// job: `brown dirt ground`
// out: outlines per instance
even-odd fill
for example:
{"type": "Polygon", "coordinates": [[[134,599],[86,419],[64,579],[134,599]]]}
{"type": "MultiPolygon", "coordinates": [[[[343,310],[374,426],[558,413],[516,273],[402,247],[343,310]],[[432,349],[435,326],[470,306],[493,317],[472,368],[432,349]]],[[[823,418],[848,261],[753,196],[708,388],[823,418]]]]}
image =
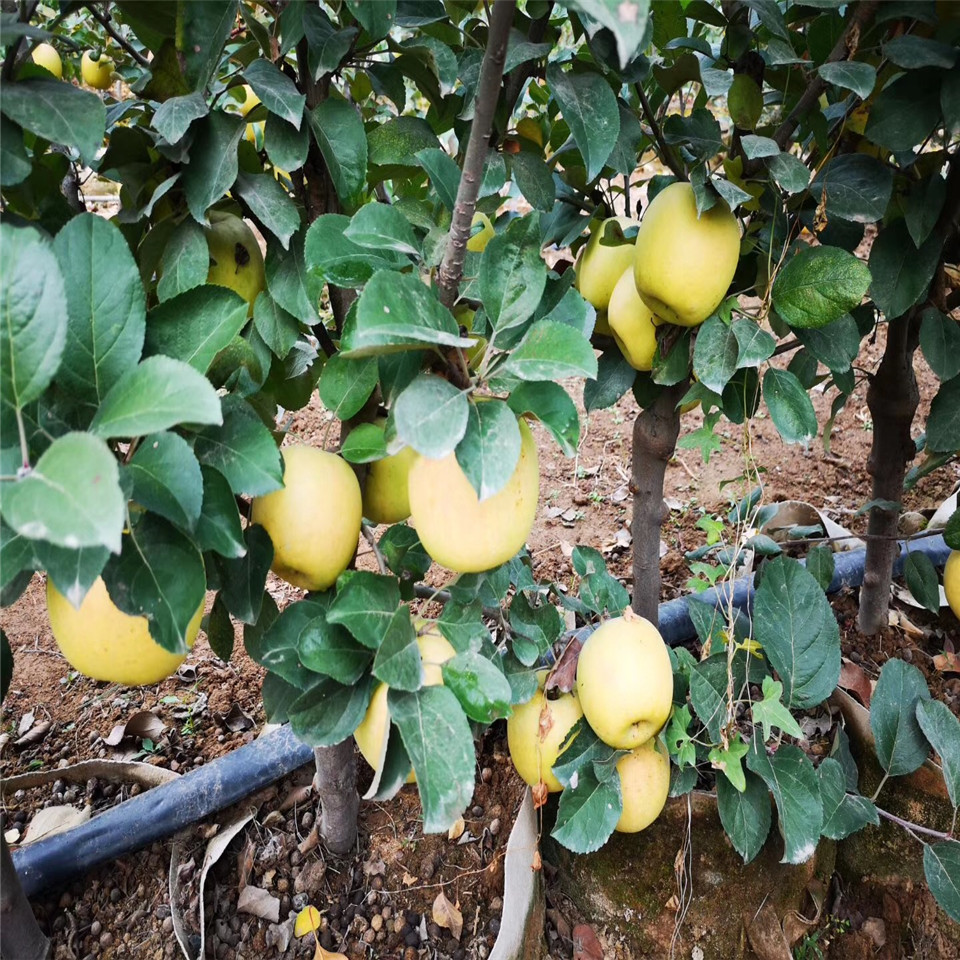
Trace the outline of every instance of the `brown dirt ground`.
{"type": "MultiPolygon", "coordinates": [[[[297,848],[311,833],[314,813],[308,798],[281,812],[282,802],[311,779],[308,767],[257,796],[258,817],[232,845],[208,878],[207,956],[228,960],[244,957],[311,956],[311,936],[278,950],[272,925],[236,909],[244,862],[254,861],[245,875],[281,900],[281,921],[306,899],[325,912],[321,945],[353,956],[486,958],[499,925],[498,867],[521,792],[506,756],[502,725],[487,736],[479,751],[477,792],[465,823],[476,842],[459,844],[444,837],[423,837],[413,787],[388,804],[362,804],[360,847],[352,859],[325,858],[319,846],[302,853],[297,848]],[[465,930],[459,942],[431,922],[430,907],[440,889],[462,909],[465,930]],[[302,888],[308,866],[312,885],[302,888]]],[[[245,655],[239,633],[232,662],[219,661],[202,635],[180,674],[150,688],[124,689],[76,676],[58,653],[47,623],[42,582],[38,576],[15,606],[3,610],[3,626],[16,653],[12,686],[2,708],[2,776],[60,767],[87,759],[137,755],[150,763],[185,772],[251,740],[265,722],[259,691],[263,670],[245,655]],[[107,747],[103,740],[114,727],[142,709],[156,712],[166,727],[147,752],[137,740],[130,749],[107,747]],[[21,750],[12,746],[31,712],[34,724],[51,723],[40,742],[21,750]],[[250,729],[231,732],[224,718],[237,707],[251,719],[250,729]]],[[[541,508],[529,545],[537,576],[574,586],[570,550],[579,543],[605,551],[613,573],[630,583],[629,549],[614,539],[630,523],[629,476],[630,429],[639,408],[629,395],[612,408],[587,417],[577,458],[565,459],[543,429],[536,429],[541,459],[541,508]]],[[[66,888],[37,898],[35,910],[53,939],[57,958],[167,958],[179,955],[171,930],[168,876],[172,841],[168,840],[92,871],[66,888]]],[[[871,496],[866,466],[872,431],[862,373],[860,386],[836,422],[829,456],[818,439],[808,448],[784,445],[769,421],[758,417],[750,428],[754,457],[765,470],[766,500],[805,499],[854,532],[862,532],[865,520],[855,513],[871,496]]],[[[697,451],[681,451],[667,469],[665,495],[677,504],[663,530],[663,599],[683,595],[690,572],[683,553],[705,542],[697,521],[704,515],[722,515],[745,488],[719,485],[743,472],[743,433],[728,425],[722,450],[704,465],[697,451]]],[[[897,603],[917,631],[894,628],[869,641],[856,633],[856,598],[847,594],[836,601],[845,652],[873,676],[890,655],[911,659],[927,676],[935,695],[960,711],[960,676],[937,673],[931,657],[960,642],[958,623],[946,609],[939,619],[897,603]]],[[[40,806],[89,801],[96,812],[130,794],[130,786],[91,781],[85,790],[62,783],[3,797],[3,829],[22,828],[40,806]]],[[[905,499],[908,510],[935,508],[952,490],[960,477],[955,463],[922,481],[905,499]]],[[[315,405],[294,415],[290,430],[300,440],[319,442],[327,433],[328,414],[315,405]]],[[[202,861],[202,842],[214,829],[207,822],[187,832],[185,861],[202,861]]],[[[918,354],[922,422],[938,385],[918,354]]],[[[550,955],[571,956],[572,944],[550,922],[550,955]]],[[[860,360],[864,372],[874,369],[882,352],[882,336],[860,360]]],[[[270,588],[281,605],[295,598],[297,591],[271,578],[270,588]]],[[[813,395],[821,424],[832,398],[829,393],[813,395]]],[[[696,410],[684,419],[684,434],[700,425],[696,410]]],[[[197,929],[195,893],[187,924],[197,929]]],[[[443,572],[434,569],[429,582],[440,586],[443,572]]],[[[361,542],[361,566],[373,560],[361,542]]],[[[194,866],[182,870],[189,889],[194,866]]]]}

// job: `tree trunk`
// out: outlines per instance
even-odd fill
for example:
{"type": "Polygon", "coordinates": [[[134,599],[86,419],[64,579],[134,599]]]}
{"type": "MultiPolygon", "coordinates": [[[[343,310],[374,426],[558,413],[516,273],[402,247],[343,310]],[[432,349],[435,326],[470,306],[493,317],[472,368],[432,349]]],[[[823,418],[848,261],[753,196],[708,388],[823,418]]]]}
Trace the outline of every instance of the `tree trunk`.
{"type": "MultiPolygon", "coordinates": [[[[919,392],[913,368],[913,355],[917,345],[917,310],[887,323],[887,338],[883,359],[868,388],[867,403],[873,420],[873,443],[867,467],[873,479],[872,499],[901,503],[906,468],[917,452],[910,432],[919,401],[919,392]]],[[[870,510],[863,586],[860,591],[859,630],[866,635],[875,635],[887,625],[893,564],[899,552],[897,540],[898,521],[901,510],[875,506],[870,510]]]]}
{"type": "Polygon", "coordinates": [[[51,954],[49,941],[39,928],[31,907],[23,892],[5,839],[0,838],[0,903],[0,959],[5,960],[47,960],[51,954]]]}
{"type": "Polygon", "coordinates": [[[660,593],[660,531],[665,515],[663,503],[663,486],[666,467],[674,453],[680,426],[680,415],[678,404],[689,386],[684,382],[663,389],[652,406],[640,413],[634,424],[633,439],[631,490],[633,494],[632,538],[633,542],[633,585],[632,610],[657,625],[660,593]]]}
{"type": "Polygon", "coordinates": [[[353,739],[349,738],[334,747],[314,748],[316,772],[313,783],[321,808],[320,833],[328,849],[333,853],[341,856],[350,853],[356,844],[359,797],[356,786],[356,764],[353,739]]]}

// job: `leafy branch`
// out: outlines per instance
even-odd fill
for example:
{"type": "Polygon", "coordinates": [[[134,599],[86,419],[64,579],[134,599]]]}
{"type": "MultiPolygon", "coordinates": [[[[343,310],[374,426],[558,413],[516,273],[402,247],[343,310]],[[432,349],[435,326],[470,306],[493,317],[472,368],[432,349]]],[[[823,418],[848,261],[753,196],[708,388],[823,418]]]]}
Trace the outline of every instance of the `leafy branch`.
{"type": "Polygon", "coordinates": [[[125,39],[113,25],[110,14],[99,11],[94,3],[87,3],[87,8],[98,22],[102,25],[110,37],[138,63],[143,67],[150,69],[150,62],[125,39]]]}

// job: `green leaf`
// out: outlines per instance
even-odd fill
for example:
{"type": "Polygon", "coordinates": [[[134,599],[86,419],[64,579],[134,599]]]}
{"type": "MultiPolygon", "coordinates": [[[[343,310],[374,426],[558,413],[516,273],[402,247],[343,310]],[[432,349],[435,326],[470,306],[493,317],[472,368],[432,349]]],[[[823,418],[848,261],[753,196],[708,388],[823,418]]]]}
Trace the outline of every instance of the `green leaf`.
{"type": "Polygon", "coordinates": [[[457,461],[476,493],[479,500],[483,501],[500,492],[510,480],[519,460],[521,445],[521,436],[516,416],[507,404],[498,400],[490,400],[485,402],[469,404],[469,415],[465,432],[456,449],[457,461]]]}
{"type": "Polygon", "coordinates": [[[749,770],[745,775],[745,789],[739,792],[726,777],[718,777],[716,782],[718,810],[723,827],[734,847],[746,863],[751,862],[761,850],[769,833],[772,818],[769,791],[763,781],[749,770]]]}
{"type": "Polygon", "coordinates": [[[323,605],[314,600],[306,600],[291,603],[279,614],[272,598],[268,592],[264,597],[260,616],[255,625],[244,627],[244,647],[251,658],[299,690],[306,689],[317,680],[300,662],[297,645],[301,631],[309,621],[323,612],[323,605]]]}
{"type": "Polygon", "coordinates": [[[332,73],[338,70],[341,62],[349,51],[359,31],[354,27],[339,29],[332,23],[324,11],[318,7],[308,4],[302,8],[303,30],[309,46],[309,65],[314,80],[319,79],[321,75],[332,73]]]}
{"type": "Polygon", "coordinates": [[[621,125],[616,97],[607,82],[597,73],[566,73],[558,63],[554,62],[547,66],[547,82],[584,160],[588,183],[598,176],[616,144],[621,125]]]}
{"type": "Polygon", "coordinates": [[[778,809],[780,829],[784,839],[785,849],[781,862],[796,864],[806,862],[814,853],[821,834],[823,811],[817,774],[809,759],[798,747],[782,743],[774,755],[768,755],[762,744],[755,737],[747,762],[748,768],[762,778],[773,794],[778,809]]]}
{"type": "Polygon", "coordinates": [[[200,462],[216,469],[225,476],[235,494],[260,496],[282,487],[282,469],[279,451],[271,433],[251,407],[239,397],[227,396],[222,400],[223,424],[206,428],[197,434],[195,452],[200,462]]]}
{"type": "Polygon", "coordinates": [[[490,240],[481,257],[479,277],[479,289],[484,308],[494,329],[498,333],[520,325],[530,317],[539,304],[546,285],[547,271],[539,252],[540,234],[536,216],[515,219],[504,232],[498,234],[490,240]]]}
{"type": "Polygon", "coordinates": [[[960,842],[950,840],[924,846],[924,872],[927,883],[937,902],[953,921],[960,923],[960,842]]]}
{"type": "Polygon", "coordinates": [[[190,151],[190,162],[185,168],[182,181],[187,204],[191,214],[197,222],[206,225],[208,208],[228,191],[236,179],[239,167],[237,147],[245,127],[241,119],[218,110],[197,122],[190,151]]]}
{"type": "Polygon", "coordinates": [[[201,466],[203,486],[202,512],[198,520],[195,533],[197,543],[203,551],[212,551],[229,558],[242,557],[246,549],[239,512],[233,492],[226,478],[218,471],[208,466],[201,466]]]}
{"type": "Polygon", "coordinates": [[[395,690],[414,691],[419,690],[423,682],[423,671],[420,652],[416,639],[416,632],[410,619],[409,609],[405,605],[393,612],[387,624],[378,647],[372,670],[374,676],[395,690]]]}
{"type": "Polygon", "coordinates": [[[441,459],[453,452],[466,432],[469,416],[469,403],[466,395],[444,379],[430,374],[420,374],[397,398],[393,411],[397,435],[401,443],[432,459],[441,459]]]}
{"type": "Polygon", "coordinates": [[[203,483],[200,467],[192,450],[183,438],[173,433],[162,432],[145,437],[137,448],[124,471],[132,478],[132,498],[148,509],[159,514],[178,526],[193,531],[200,514],[203,501],[203,483]]]}
{"type": "Polygon", "coordinates": [[[230,613],[237,619],[246,624],[255,624],[259,619],[267,576],[274,558],[273,544],[265,529],[259,525],[250,524],[244,533],[245,553],[241,558],[220,558],[217,565],[221,575],[222,588],[220,594],[230,613]]]}
{"type": "MultiPolygon", "coordinates": [[[[111,552],[106,547],[91,547],[76,549],[70,549],[54,545],[46,541],[36,541],[31,543],[37,564],[46,572],[48,580],[52,581],[56,589],[78,610],[87,593],[101,574],[111,552]]],[[[8,579],[4,570],[4,579],[8,579]]]]}
{"type": "Polygon", "coordinates": [[[798,339],[814,357],[835,373],[847,372],[860,351],[860,334],[856,322],[852,316],[848,314],[822,328],[798,329],[796,333],[798,339]]]}
{"type": "Polygon", "coordinates": [[[595,379],[587,381],[584,385],[584,406],[588,413],[594,410],[608,408],[618,401],[633,385],[637,377],[637,372],[628,362],[619,349],[608,349],[601,354],[598,363],[598,371],[595,379]]]}
{"type": "Polygon", "coordinates": [[[408,574],[415,579],[422,579],[433,562],[422,546],[415,531],[404,523],[398,523],[389,527],[381,537],[378,544],[390,569],[399,576],[408,574]]]}
{"type": "Polygon", "coordinates": [[[916,717],[923,734],[940,757],[944,779],[952,805],[956,808],[960,805],[960,722],[945,703],[934,699],[920,699],[916,705],[916,717]]]}
{"type": "Polygon", "coordinates": [[[370,651],[355,640],[346,629],[329,621],[325,614],[320,614],[308,622],[300,632],[297,644],[300,660],[309,670],[328,676],[342,684],[351,684],[359,680],[369,666],[373,656],[370,651]]]}
{"type": "Polygon", "coordinates": [[[579,11],[582,15],[588,33],[592,38],[600,28],[608,29],[616,43],[620,67],[625,68],[640,54],[649,37],[648,32],[650,8],[650,0],[642,0],[627,5],[609,0],[573,0],[566,7],[579,11]]]}
{"type": "Polygon", "coordinates": [[[427,173],[440,201],[449,212],[453,212],[459,185],[461,172],[455,161],[441,148],[428,148],[418,152],[416,158],[427,173]]]}
{"type": "Polygon", "coordinates": [[[427,686],[412,694],[390,689],[388,696],[388,707],[392,720],[397,726],[416,775],[423,811],[423,833],[446,832],[464,812],[473,795],[476,759],[472,735],[463,709],[452,691],[443,686],[427,686]]]}
{"type": "Polygon", "coordinates": [[[937,172],[923,180],[912,184],[906,203],[904,218],[911,237],[916,247],[920,248],[936,226],[946,200],[947,189],[946,182],[937,172]]]}
{"type": "Polygon", "coordinates": [[[685,145],[697,160],[708,160],[717,154],[723,147],[723,141],[719,123],[707,109],[697,108],[688,117],[675,114],[668,117],[663,124],[663,136],[668,144],[685,145]]]}
{"type": "Polygon", "coordinates": [[[305,95],[299,92],[294,82],[272,63],[264,59],[253,61],[244,71],[244,78],[270,112],[279,116],[299,131],[306,99],[305,95]]]}
{"type": "Polygon", "coordinates": [[[708,758],[713,768],[720,770],[724,775],[723,779],[727,779],[737,790],[743,792],[746,788],[745,773],[742,766],[742,760],[749,750],[748,744],[737,737],[729,742],[729,747],[716,746],[709,751],[708,758]]]}
{"type": "Polygon", "coordinates": [[[0,115],[0,186],[8,187],[22,183],[31,173],[32,165],[24,146],[23,132],[15,123],[0,115]]]}
{"type": "Polygon", "coordinates": [[[769,561],[765,564],[763,578],[755,596],[754,609],[755,639],[760,643],[772,665],[777,671],[786,690],[785,705],[797,709],[807,709],[823,701],[834,691],[840,675],[840,649],[839,630],[831,607],[819,585],[800,563],[784,556],[769,561]]]}
{"type": "Polygon", "coordinates": [[[108,561],[103,574],[110,598],[122,611],[132,616],[146,616],[151,637],[163,648],[173,653],[187,653],[188,625],[203,603],[205,595],[205,574],[202,556],[192,541],[165,520],[148,513],[130,532],[124,535],[122,551],[108,561]]]}
{"type": "Polygon", "coordinates": [[[838,248],[824,246],[812,247],[803,245],[799,252],[784,265],[773,284],[772,296],[775,309],[790,326],[801,328],[825,326],[859,305],[871,282],[871,270],[851,254],[838,248]]]}
{"type": "Polygon", "coordinates": [[[788,443],[805,442],[817,433],[816,415],[811,400],[796,377],[788,371],[777,370],[771,367],[765,373],[762,384],[763,397],[769,409],[773,422],[784,441],[788,443]]]}
{"type": "Polygon", "coordinates": [[[14,531],[29,539],[47,540],[54,545],[73,549],[102,546],[119,553],[125,516],[125,499],[120,488],[117,462],[104,442],[85,433],[66,433],[53,441],[31,470],[19,480],[3,482],[3,519],[14,531]]]}
{"type": "Polygon", "coordinates": [[[741,137],[741,145],[744,155],[748,159],[766,158],[778,156],[781,151],[775,140],[767,137],[749,134],[741,137]]]}
{"type": "Polygon", "coordinates": [[[229,662],[232,657],[235,637],[234,627],[226,606],[219,591],[215,598],[206,622],[205,631],[212,650],[217,657],[225,662],[229,662]]]}
{"type": "Polygon", "coordinates": [[[289,249],[285,252],[274,242],[268,242],[265,269],[267,288],[272,298],[279,306],[304,324],[312,326],[318,322],[318,303],[323,283],[316,276],[307,272],[304,256],[304,233],[298,233],[291,240],[289,249]]]}
{"type": "Polygon", "coordinates": [[[781,701],[783,686],[779,681],[775,681],[772,677],[765,676],[762,683],[762,691],[763,699],[752,704],[753,723],[762,726],[764,742],[771,740],[773,726],[779,728],[784,734],[800,739],[803,735],[801,729],[791,714],[783,705],[781,701]]]}
{"type": "Polygon", "coordinates": [[[331,97],[316,106],[307,116],[311,131],[320,149],[340,201],[346,206],[353,206],[364,187],[366,181],[368,154],[368,143],[361,119],[355,107],[347,101],[331,97]]]}
{"type": "Polygon", "coordinates": [[[365,716],[373,691],[373,676],[365,673],[357,683],[343,686],[330,678],[324,677],[299,696],[288,708],[291,729],[301,741],[312,747],[333,746],[350,737],[365,716]]]}
{"type": "Polygon", "coordinates": [[[344,232],[344,236],[359,246],[376,250],[391,250],[403,254],[419,254],[420,246],[409,222],[395,206],[376,202],[366,204],[353,216],[344,232]]]}
{"type": "Polygon", "coordinates": [[[300,169],[304,164],[309,151],[310,141],[310,133],[307,125],[303,125],[300,130],[273,114],[269,114],[265,122],[264,131],[264,147],[271,162],[276,167],[289,172],[300,169]]]}
{"type": "Polygon", "coordinates": [[[806,569],[814,578],[820,586],[822,590],[826,591],[833,579],[835,567],[835,563],[832,549],[828,546],[816,546],[809,551],[806,561],[806,569]]]}
{"type": "Polygon", "coordinates": [[[694,347],[693,368],[700,382],[710,389],[720,394],[738,367],[739,345],[738,339],[733,329],[725,324],[718,316],[714,315],[706,320],[698,332],[694,347]]]}
{"type": "MultiPolygon", "coordinates": [[[[547,429],[557,442],[565,456],[570,457],[575,455],[579,441],[580,431],[579,417],[575,404],[565,389],[557,383],[546,381],[521,382],[511,393],[507,402],[510,407],[518,416],[527,413],[537,418],[547,429]]],[[[587,381],[587,387],[594,381],[587,381]]]]}
{"type": "Polygon", "coordinates": [[[106,112],[102,100],[92,93],[57,79],[27,79],[15,83],[5,82],[0,112],[30,132],[43,139],[77,149],[85,163],[95,168],[97,164],[96,155],[102,144],[106,125],[106,112]]]}
{"type": "Polygon", "coordinates": [[[525,381],[558,380],[568,377],[581,376],[592,378],[597,375],[597,360],[592,348],[587,340],[574,328],[555,321],[541,320],[532,325],[499,372],[514,376],[525,381]]]}
{"type": "Polygon", "coordinates": [[[905,222],[900,220],[881,230],[874,242],[870,252],[869,267],[873,280],[870,287],[870,293],[877,307],[890,319],[901,316],[924,297],[936,270],[943,239],[936,233],[931,234],[918,250],[914,245],[905,222]]]}
{"type": "Polygon", "coordinates": [[[288,249],[290,240],[300,227],[300,215],[291,197],[272,174],[252,174],[240,172],[236,179],[235,189],[238,196],[246,203],[253,215],[277,238],[284,249],[288,249]]]}
{"type": "Polygon", "coordinates": [[[894,64],[908,70],[912,70],[927,67],[936,67],[948,70],[957,64],[958,52],[955,46],[926,37],[905,34],[886,41],[882,47],[883,56],[894,64]]]}
{"type": "Polygon", "coordinates": [[[818,67],[818,73],[826,82],[842,88],[850,90],[862,99],[868,98],[873,91],[876,81],[876,68],[868,63],[847,61],[837,61],[823,64],[818,67]]]}
{"type": "Polygon", "coordinates": [[[358,413],[363,407],[377,385],[378,377],[377,360],[372,357],[354,359],[336,353],[324,366],[318,385],[320,398],[325,407],[341,420],[346,420],[358,413]]]}
{"type": "Polygon", "coordinates": [[[803,192],[807,189],[810,181],[810,172],[807,166],[798,158],[787,152],[782,152],[768,161],[767,166],[770,173],[776,182],[786,193],[791,195],[803,192]]]}
{"type": "Polygon", "coordinates": [[[876,741],[877,758],[885,771],[892,776],[906,775],[920,767],[929,754],[930,747],[917,720],[917,712],[919,701],[931,699],[923,674],[913,665],[896,658],[888,661],[883,665],[871,699],[870,725],[876,741]]]}
{"type": "Polygon", "coordinates": [[[922,143],[935,128],[941,118],[940,93],[940,72],[935,70],[919,70],[903,74],[886,85],[876,98],[871,108],[864,134],[871,142],[894,152],[908,151],[922,143]]]}
{"type": "Polygon", "coordinates": [[[591,766],[580,771],[576,786],[566,788],[561,794],[557,812],[556,824],[550,834],[556,841],[575,853],[589,853],[598,850],[612,834],[622,812],[622,795],[619,775],[600,782],[591,766]]]}
{"type": "Polygon", "coordinates": [[[893,170],[873,157],[858,152],[836,156],[824,167],[811,184],[811,193],[818,199],[825,193],[827,216],[862,223],[872,223],[883,219],[893,188],[893,170]]]}
{"type": "Polygon", "coordinates": [[[384,576],[365,571],[358,571],[351,574],[345,583],[339,585],[336,598],[329,608],[327,618],[331,623],[343,625],[361,644],[373,650],[378,650],[400,605],[399,583],[395,577],[384,576]]]}
{"type": "Polygon", "coordinates": [[[428,123],[419,117],[401,116],[374,125],[367,138],[369,164],[376,166],[403,166],[414,167],[418,165],[417,155],[421,150],[440,149],[439,141],[428,123]]]}
{"type": "Polygon", "coordinates": [[[551,171],[542,158],[533,152],[522,151],[509,157],[511,174],[523,196],[534,209],[549,213],[554,208],[556,189],[551,171]]]}
{"type": "Polygon", "coordinates": [[[384,429],[381,425],[370,423],[359,424],[352,429],[343,444],[340,452],[342,457],[349,462],[357,464],[374,462],[387,456],[387,448],[384,429]]]}
{"type": "Polygon", "coordinates": [[[731,327],[738,346],[737,363],[737,369],[757,367],[772,356],[776,346],[776,342],[772,336],[752,320],[742,319],[732,322],[731,327]]]}
{"type": "Polygon", "coordinates": [[[297,319],[277,305],[267,292],[263,291],[257,297],[254,304],[253,323],[257,332],[277,358],[285,359],[299,337],[300,329],[297,319]]]}
{"type": "Polygon", "coordinates": [[[202,93],[196,91],[191,94],[169,98],[160,105],[154,114],[152,121],[153,128],[170,144],[177,143],[185,134],[194,121],[202,118],[209,113],[209,108],[202,93]]]}
{"type": "Polygon", "coordinates": [[[174,230],[164,249],[161,264],[161,275],[157,285],[157,299],[162,303],[205,283],[209,272],[210,258],[208,244],[202,228],[193,219],[184,219],[174,230]]]}
{"type": "Polygon", "coordinates": [[[237,0],[207,0],[200,4],[177,4],[176,30],[177,52],[183,64],[184,75],[192,88],[197,90],[206,86],[215,73],[223,53],[223,47],[237,19],[237,0]]]}
{"type": "Polygon", "coordinates": [[[905,562],[904,571],[906,582],[914,598],[926,609],[935,615],[939,615],[940,607],[940,596],[937,572],[930,558],[924,553],[917,551],[909,551],[905,562]]]}
{"type": "Polygon", "coordinates": [[[393,26],[397,15],[397,0],[384,0],[376,4],[370,4],[360,0],[346,0],[346,5],[350,12],[362,26],[369,36],[371,40],[376,41],[384,38],[393,26]]]}
{"type": "Polygon", "coordinates": [[[444,684],[454,693],[469,718],[479,723],[490,723],[499,718],[511,715],[511,688],[503,672],[486,657],[476,652],[463,652],[441,665],[444,684]]]}
{"type": "Polygon", "coordinates": [[[388,251],[372,250],[353,241],[345,234],[351,218],[339,214],[326,214],[317,218],[307,231],[304,249],[307,272],[318,281],[332,283],[339,286],[358,288],[367,282],[376,270],[395,270],[409,266],[410,261],[405,255],[388,251]]]}
{"type": "Polygon", "coordinates": [[[927,447],[929,451],[951,453],[960,449],[960,375],[942,384],[937,394],[931,403],[930,412],[927,422],[927,447]]]}
{"type": "Polygon", "coordinates": [[[824,817],[822,828],[823,835],[834,840],[842,840],[870,824],[879,825],[879,816],[875,806],[871,801],[857,794],[847,793],[845,776],[843,768],[839,761],[830,757],[822,760],[817,770],[824,817]]]}

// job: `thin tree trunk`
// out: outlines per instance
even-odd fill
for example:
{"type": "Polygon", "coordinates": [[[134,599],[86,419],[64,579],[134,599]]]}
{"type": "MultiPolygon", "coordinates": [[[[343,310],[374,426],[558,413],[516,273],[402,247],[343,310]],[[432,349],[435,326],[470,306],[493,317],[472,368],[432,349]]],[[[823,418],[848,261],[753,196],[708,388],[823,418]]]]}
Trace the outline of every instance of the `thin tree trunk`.
{"type": "Polygon", "coordinates": [[[51,954],[49,941],[39,928],[31,907],[22,890],[6,840],[0,837],[0,907],[0,959],[5,960],[46,960],[51,954]]]}
{"type": "Polygon", "coordinates": [[[320,833],[328,849],[334,854],[343,855],[349,854],[356,844],[359,797],[356,786],[356,762],[352,737],[335,746],[314,749],[316,771],[314,779],[314,786],[321,808],[320,833]]]}
{"type": "Polygon", "coordinates": [[[632,538],[633,542],[633,587],[632,610],[657,625],[660,593],[660,530],[665,517],[663,501],[663,485],[667,464],[674,453],[680,427],[680,415],[678,404],[689,386],[685,381],[671,387],[664,388],[652,406],[640,413],[633,427],[631,489],[633,496],[632,538]]]}
{"type": "MultiPolygon", "coordinates": [[[[868,388],[867,401],[873,423],[873,443],[867,468],[873,479],[872,499],[900,504],[903,493],[903,485],[906,468],[917,452],[910,431],[919,401],[919,392],[913,368],[913,355],[917,345],[916,310],[887,323],[887,340],[882,361],[868,388]]],[[[875,506],[870,510],[863,586],[860,591],[859,628],[864,635],[874,635],[887,626],[893,563],[898,553],[897,532],[900,509],[875,506]]]]}

